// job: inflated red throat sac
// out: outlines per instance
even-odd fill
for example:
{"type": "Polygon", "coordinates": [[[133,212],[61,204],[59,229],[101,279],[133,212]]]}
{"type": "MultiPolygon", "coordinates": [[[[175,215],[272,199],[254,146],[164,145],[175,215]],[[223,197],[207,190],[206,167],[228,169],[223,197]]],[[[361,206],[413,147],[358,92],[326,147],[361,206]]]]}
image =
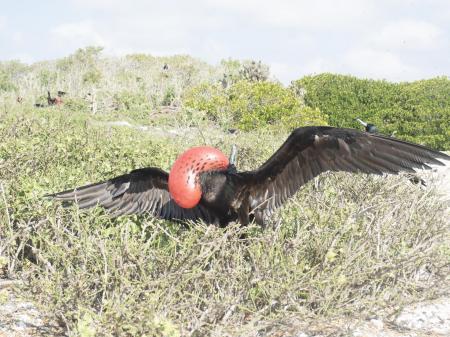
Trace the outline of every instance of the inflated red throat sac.
{"type": "Polygon", "coordinates": [[[208,146],[202,146],[189,149],[179,156],[173,165],[169,174],[168,185],[171,196],[180,207],[187,208],[193,208],[198,204],[201,198],[201,189],[199,181],[199,173],[207,171],[220,170],[224,170],[228,168],[229,164],[228,158],[219,150],[208,146]]]}

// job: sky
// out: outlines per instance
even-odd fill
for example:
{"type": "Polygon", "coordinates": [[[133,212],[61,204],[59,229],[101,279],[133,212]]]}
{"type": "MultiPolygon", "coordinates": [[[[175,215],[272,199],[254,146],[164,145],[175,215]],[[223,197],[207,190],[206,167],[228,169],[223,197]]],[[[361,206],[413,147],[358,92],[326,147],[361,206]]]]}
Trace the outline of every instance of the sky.
{"type": "Polygon", "coordinates": [[[64,57],[85,46],[103,46],[105,55],[120,56],[132,53],[148,53],[156,56],[180,54],[189,54],[214,65],[226,58],[260,60],[269,66],[273,75],[286,84],[305,75],[327,72],[349,74],[360,77],[396,81],[408,81],[450,74],[450,0],[272,0],[179,0],[149,1],[141,0],[104,0],[10,1],[2,0],[0,15],[0,60],[20,60],[27,63],[64,57]]]}

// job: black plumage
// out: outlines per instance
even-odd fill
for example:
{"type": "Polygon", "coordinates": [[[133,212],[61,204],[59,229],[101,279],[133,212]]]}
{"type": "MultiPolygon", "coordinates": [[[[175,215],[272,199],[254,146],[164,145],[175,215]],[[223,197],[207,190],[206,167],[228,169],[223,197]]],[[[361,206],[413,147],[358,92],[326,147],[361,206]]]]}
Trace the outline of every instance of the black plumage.
{"type": "Polygon", "coordinates": [[[371,174],[396,173],[403,171],[412,172],[416,169],[429,169],[431,165],[444,165],[440,160],[450,160],[448,155],[423,146],[380,135],[355,130],[321,126],[323,127],[304,127],[294,130],[284,143],[261,167],[252,171],[238,172],[233,165],[222,171],[201,172],[199,178],[202,194],[199,204],[191,209],[185,209],[175,204],[168,191],[168,173],[156,168],[144,168],[106,181],[51,195],[56,199],[66,201],[76,201],[81,209],[98,205],[106,209],[114,216],[127,214],[148,212],[157,217],[179,221],[198,220],[223,226],[232,221],[239,221],[243,226],[254,220],[263,226],[272,213],[298,191],[299,188],[313,178],[326,171],[362,172],[371,174]]]}
{"type": "MultiPolygon", "coordinates": [[[[422,186],[427,186],[427,183],[420,177],[417,174],[413,173],[407,173],[406,176],[411,183],[415,184],[419,184],[422,186]]],[[[375,134],[379,133],[377,128],[374,124],[368,123],[365,122],[358,118],[356,120],[361,123],[365,127],[365,131],[369,133],[375,134]]],[[[394,133],[390,135],[392,136],[395,132],[394,130],[394,133]]]]}

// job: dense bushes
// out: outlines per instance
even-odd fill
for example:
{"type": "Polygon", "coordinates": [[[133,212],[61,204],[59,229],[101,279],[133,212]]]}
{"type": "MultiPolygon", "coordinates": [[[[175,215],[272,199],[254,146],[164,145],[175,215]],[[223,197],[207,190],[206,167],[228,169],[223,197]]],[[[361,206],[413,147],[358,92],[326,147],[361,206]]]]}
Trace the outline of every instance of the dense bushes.
{"type": "Polygon", "coordinates": [[[342,127],[358,127],[355,118],[359,117],[377,125],[381,133],[388,134],[395,133],[396,137],[428,145],[438,149],[450,149],[450,80],[444,77],[407,83],[391,83],[384,81],[366,80],[348,76],[329,74],[322,74],[315,76],[308,76],[292,83],[292,89],[303,98],[306,105],[313,108],[317,108],[329,117],[330,125],[342,127]]]}
{"type": "Polygon", "coordinates": [[[280,84],[272,82],[252,82],[244,80],[237,82],[226,88],[218,84],[203,84],[193,88],[184,95],[184,105],[189,108],[205,111],[210,119],[226,127],[237,127],[244,130],[273,125],[289,128],[294,128],[303,125],[323,125],[327,123],[325,117],[316,109],[312,109],[304,106],[291,90],[285,88],[280,84]]]}
{"type": "Polygon", "coordinates": [[[129,100],[119,101],[125,91],[141,97],[146,96],[148,105],[176,105],[179,101],[181,95],[186,89],[204,82],[220,80],[222,68],[209,65],[202,61],[186,55],[178,55],[167,57],[154,57],[150,55],[134,54],[121,57],[110,57],[103,55],[101,47],[87,47],[79,50],[68,56],[57,60],[37,62],[28,66],[19,62],[0,62],[0,94],[10,97],[21,96],[30,103],[38,103],[41,95],[46,95],[48,89],[53,93],[59,90],[67,92],[67,97],[82,98],[93,91],[97,91],[96,101],[98,108],[97,113],[115,113],[116,107],[115,102],[126,105],[129,100]]]}
{"type": "Polygon", "coordinates": [[[0,93],[4,92],[17,91],[18,88],[17,83],[17,78],[19,77],[27,71],[27,66],[15,61],[11,61],[7,62],[0,62],[0,93]]]}
{"type": "Polygon", "coordinates": [[[408,83],[390,83],[386,81],[365,80],[349,76],[326,74],[305,77],[294,82],[289,89],[270,81],[269,67],[260,62],[249,60],[223,60],[217,67],[185,55],[178,55],[170,57],[156,57],[144,54],[133,54],[121,58],[107,57],[102,54],[102,47],[87,47],[59,60],[45,61],[27,65],[14,61],[0,62],[0,98],[11,102],[16,101],[19,96],[24,104],[47,103],[47,89],[53,94],[59,89],[69,93],[63,100],[74,109],[81,109],[116,118],[135,118],[141,123],[149,123],[149,116],[161,106],[178,107],[183,104],[187,109],[178,109],[188,114],[194,110],[204,111],[209,119],[223,127],[239,128],[245,130],[273,125],[287,130],[301,125],[326,124],[342,127],[361,127],[354,119],[359,117],[377,125],[380,132],[440,149],[450,149],[450,80],[445,77],[408,83]]]}
{"type": "Polygon", "coordinates": [[[291,317],[308,324],[340,314],[370,317],[376,312],[387,312],[412,301],[440,295],[445,292],[449,247],[447,237],[446,204],[429,190],[423,190],[399,176],[386,177],[340,174],[324,176],[306,186],[273,219],[273,225],[263,229],[252,226],[242,228],[237,224],[224,229],[199,223],[182,226],[147,215],[111,218],[99,209],[81,211],[76,207],[65,209],[45,198],[44,194],[110,178],[140,167],[160,167],[167,171],[179,153],[190,147],[207,143],[227,152],[233,143],[239,147],[238,170],[254,169],[268,158],[287,137],[260,129],[233,137],[212,138],[196,132],[186,135],[162,137],[157,133],[121,127],[112,127],[91,121],[95,116],[66,109],[67,105],[43,110],[23,105],[7,111],[0,110],[0,278],[24,279],[24,287],[20,287],[20,297],[31,296],[42,312],[64,325],[64,334],[71,336],[255,336],[263,330],[258,322],[278,327],[291,317]],[[418,278],[426,271],[427,279],[418,278]]]}
{"type": "Polygon", "coordinates": [[[222,74],[222,77],[220,81],[223,87],[226,88],[239,81],[244,80],[252,82],[260,82],[265,81],[269,79],[270,73],[269,66],[265,65],[260,61],[248,60],[242,61],[231,59],[226,60],[222,60],[219,68],[222,74]]]}

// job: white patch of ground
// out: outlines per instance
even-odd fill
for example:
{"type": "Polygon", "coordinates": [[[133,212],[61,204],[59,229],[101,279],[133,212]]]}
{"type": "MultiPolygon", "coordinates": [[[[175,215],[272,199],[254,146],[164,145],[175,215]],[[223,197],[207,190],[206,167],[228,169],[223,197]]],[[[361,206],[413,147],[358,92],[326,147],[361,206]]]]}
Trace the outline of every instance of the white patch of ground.
{"type": "Polygon", "coordinates": [[[13,289],[15,282],[0,279],[0,337],[28,337],[61,336],[63,331],[48,320],[43,313],[38,310],[32,302],[19,298],[13,289]]]}
{"type": "Polygon", "coordinates": [[[395,323],[398,327],[410,330],[417,330],[444,336],[450,336],[450,298],[443,298],[431,302],[415,304],[404,309],[396,319],[395,323]]]}

